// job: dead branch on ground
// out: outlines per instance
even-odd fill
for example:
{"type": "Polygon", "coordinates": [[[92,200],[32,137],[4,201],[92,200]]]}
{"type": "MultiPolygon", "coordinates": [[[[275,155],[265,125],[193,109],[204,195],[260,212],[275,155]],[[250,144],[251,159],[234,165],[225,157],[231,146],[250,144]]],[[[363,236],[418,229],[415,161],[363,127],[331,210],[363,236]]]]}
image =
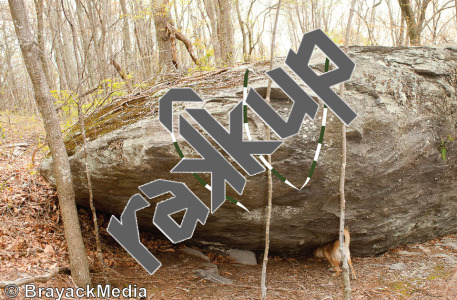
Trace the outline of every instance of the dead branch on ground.
{"type": "Polygon", "coordinates": [[[61,268],[57,268],[53,269],[50,273],[44,275],[40,275],[29,277],[19,279],[12,281],[0,281],[0,288],[4,288],[8,286],[9,285],[21,286],[27,284],[36,282],[40,282],[44,283],[51,279],[59,274],[70,274],[71,272],[70,268],[66,267],[59,267],[61,268]]]}

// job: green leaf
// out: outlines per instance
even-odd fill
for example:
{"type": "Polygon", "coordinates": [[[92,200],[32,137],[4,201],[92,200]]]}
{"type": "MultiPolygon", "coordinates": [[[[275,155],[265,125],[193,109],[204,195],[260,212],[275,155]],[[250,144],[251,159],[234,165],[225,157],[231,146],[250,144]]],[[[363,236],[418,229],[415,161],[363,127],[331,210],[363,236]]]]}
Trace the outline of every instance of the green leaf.
{"type": "Polygon", "coordinates": [[[441,152],[443,160],[446,160],[446,148],[445,147],[441,147],[441,152]]]}

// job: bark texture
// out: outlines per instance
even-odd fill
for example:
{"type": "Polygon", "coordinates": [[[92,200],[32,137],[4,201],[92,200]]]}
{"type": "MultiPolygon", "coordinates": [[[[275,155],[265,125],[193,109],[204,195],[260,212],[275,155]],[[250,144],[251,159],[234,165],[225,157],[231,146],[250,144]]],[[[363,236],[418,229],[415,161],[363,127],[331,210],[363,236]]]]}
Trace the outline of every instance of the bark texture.
{"type": "Polygon", "coordinates": [[[413,9],[412,5],[411,0],[399,0],[399,4],[401,9],[403,18],[405,19],[407,26],[408,34],[410,41],[410,45],[415,46],[421,45],[421,34],[423,30],[426,15],[425,15],[427,7],[431,0],[425,0],[417,2],[416,13],[413,9]]]}
{"type": "Polygon", "coordinates": [[[172,40],[168,31],[167,27],[167,23],[173,23],[169,11],[169,0],[154,0],[153,3],[154,25],[155,25],[159,54],[159,67],[162,72],[168,72],[172,71],[173,67],[173,63],[172,40]]]}
{"type": "Polygon", "coordinates": [[[66,149],[62,136],[59,119],[56,112],[44,73],[39,54],[39,48],[32,34],[27,17],[27,13],[25,5],[23,1],[15,0],[9,0],[9,6],[14,22],[16,32],[27,70],[33,85],[37,106],[44,121],[47,143],[50,149],[53,160],[53,174],[55,178],[59,200],[60,208],[64,225],[65,235],[68,249],[73,280],[79,287],[86,287],[91,281],[88,261],[81,233],[78,216],[75,203],[75,197],[71,171],[66,149]]]}
{"type": "MultiPolygon", "coordinates": [[[[344,241],[345,216],[346,212],[345,183],[346,177],[347,151],[347,140],[346,125],[342,122],[341,133],[342,131],[341,144],[342,153],[341,160],[341,164],[339,188],[340,196],[340,213],[339,236],[339,250],[341,254],[342,266],[343,298],[345,300],[349,300],[351,297],[351,288],[349,276],[348,257],[348,253],[345,252],[344,241]]],[[[345,37],[344,50],[347,54],[349,45],[351,26],[356,0],[352,0],[346,30],[345,37]]],[[[340,95],[341,99],[345,100],[344,93],[344,83],[340,83],[340,95]]]]}
{"type": "Polygon", "coordinates": [[[127,73],[129,73],[129,71],[132,67],[132,55],[130,35],[129,26],[129,14],[127,8],[126,1],[124,0],[120,0],[120,3],[122,11],[123,26],[122,29],[123,42],[124,52],[125,66],[126,64],[125,70],[126,68],[127,73]]]}
{"type": "Polygon", "coordinates": [[[234,62],[234,30],[232,20],[232,0],[218,0],[217,8],[219,12],[218,37],[218,41],[220,46],[221,52],[221,64],[231,66],[234,62]]]}
{"type": "Polygon", "coordinates": [[[228,66],[232,65],[234,61],[233,40],[234,42],[234,31],[231,14],[232,12],[232,1],[228,0],[205,0],[205,7],[211,23],[211,38],[213,46],[216,63],[217,65],[228,66]]]}

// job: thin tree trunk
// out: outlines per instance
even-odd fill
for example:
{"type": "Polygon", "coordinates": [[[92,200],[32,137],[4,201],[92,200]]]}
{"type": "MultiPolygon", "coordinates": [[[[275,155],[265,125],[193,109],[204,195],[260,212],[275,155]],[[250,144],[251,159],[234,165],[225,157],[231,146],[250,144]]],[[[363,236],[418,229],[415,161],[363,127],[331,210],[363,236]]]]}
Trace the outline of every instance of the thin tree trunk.
{"type": "Polygon", "coordinates": [[[71,42],[69,39],[68,34],[65,30],[65,26],[63,26],[61,9],[58,1],[56,1],[55,6],[56,12],[55,10],[57,25],[56,29],[58,32],[58,38],[60,42],[59,47],[61,52],[63,63],[65,69],[65,73],[66,79],[68,85],[67,89],[71,90],[75,88],[77,84],[77,73],[74,59],[71,54],[71,50],[70,48],[71,42]]]}
{"type": "Polygon", "coordinates": [[[211,29],[211,42],[213,46],[215,62],[218,66],[222,60],[221,52],[221,48],[218,39],[218,29],[217,29],[219,25],[218,20],[218,18],[216,14],[216,9],[213,0],[204,0],[205,6],[206,11],[209,19],[210,19],[211,29]]]}
{"type": "Polygon", "coordinates": [[[397,36],[396,25],[393,18],[393,14],[390,0],[387,0],[386,2],[388,6],[388,10],[390,21],[390,30],[392,42],[392,46],[398,46],[398,40],[397,36]]]}
{"type": "Polygon", "coordinates": [[[405,25],[405,21],[402,15],[403,14],[400,14],[401,21],[400,30],[399,36],[400,34],[398,46],[404,46],[405,44],[405,33],[404,35],[405,30],[404,25],[405,25]]]}
{"type": "Polygon", "coordinates": [[[53,9],[48,9],[47,15],[50,26],[54,36],[52,39],[52,52],[54,53],[57,70],[58,73],[59,87],[58,87],[60,91],[67,89],[69,89],[69,84],[67,80],[65,72],[65,68],[62,56],[62,53],[60,49],[60,34],[59,27],[57,23],[57,19],[56,14],[53,9]]]}
{"type": "MultiPolygon", "coordinates": [[[[270,235],[270,228],[272,205],[272,196],[273,192],[272,181],[272,176],[271,171],[268,171],[268,184],[267,205],[266,220],[265,241],[265,245],[261,277],[261,299],[266,299],[267,293],[266,283],[267,267],[269,251],[270,235]]],[[[277,11],[275,19],[274,28],[272,34],[271,47],[270,66],[270,70],[273,68],[274,50],[275,39],[281,4],[281,0],[278,0],[278,6],[277,11]]],[[[270,99],[272,79],[269,79],[266,94],[266,101],[270,104],[270,99]]],[[[267,126],[266,140],[270,140],[271,136],[270,128],[267,126]]],[[[267,155],[267,161],[271,166],[271,155],[267,155]]]]}
{"type": "MultiPolygon", "coordinates": [[[[105,72],[104,78],[109,78],[110,76],[112,81],[114,78],[113,73],[109,70],[110,60],[114,57],[113,52],[113,30],[111,30],[112,11],[112,7],[111,3],[107,0],[101,0],[102,6],[101,15],[103,15],[102,31],[103,33],[103,42],[101,50],[104,57],[104,62],[103,64],[105,72]]],[[[112,92],[113,86],[112,83],[110,87],[110,92],[112,92]]]]}
{"type": "MultiPolygon", "coordinates": [[[[142,79],[149,78],[152,73],[152,66],[151,62],[153,61],[148,55],[144,46],[143,47],[143,43],[145,39],[143,36],[144,31],[143,28],[144,23],[142,18],[133,18],[134,33],[136,42],[135,44],[138,53],[136,61],[135,59],[136,66],[142,66],[139,73],[141,72],[142,79]]],[[[142,9],[138,0],[133,0],[133,8],[135,16],[139,15],[142,9]]]]}
{"type": "Polygon", "coordinates": [[[372,45],[378,45],[378,44],[375,38],[375,33],[376,25],[375,27],[376,21],[376,7],[380,5],[382,1],[383,0],[379,0],[377,3],[376,0],[373,0],[373,5],[371,10],[370,23],[370,34],[371,32],[372,45]]]}
{"type": "MultiPolygon", "coordinates": [[[[144,20],[143,25],[144,30],[143,34],[145,43],[144,44],[144,48],[147,59],[146,60],[147,65],[148,63],[149,68],[148,72],[150,77],[154,75],[157,70],[157,50],[158,45],[156,46],[154,41],[153,32],[154,17],[150,15],[148,19],[144,20]]],[[[140,0],[139,6],[142,7],[140,0]]]]}
{"type": "Polygon", "coordinates": [[[243,20],[242,19],[239,6],[239,0],[236,0],[235,3],[237,14],[237,16],[241,32],[242,36],[243,54],[243,61],[246,62],[247,62],[247,53],[246,40],[247,40],[245,28],[245,24],[243,20]]]}
{"type": "Polygon", "coordinates": [[[94,67],[95,60],[93,56],[93,52],[90,46],[91,46],[92,38],[89,37],[87,30],[86,24],[83,13],[84,11],[84,7],[81,0],[76,0],[76,15],[79,27],[81,33],[82,43],[82,47],[83,51],[81,56],[85,58],[83,60],[86,71],[87,69],[88,82],[88,86],[93,86],[97,82],[94,77],[95,68],[94,67]]]}
{"type": "MultiPolygon", "coordinates": [[[[87,141],[86,137],[84,119],[84,115],[82,111],[82,99],[81,94],[83,78],[83,67],[80,62],[78,58],[77,37],[73,22],[70,20],[70,16],[67,15],[62,1],[62,9],[65,16],[69,24],[71,29],[73,48],[77,67],[78,77],[78,82],[76,92],[78,111],[78,117],[83,143],[84,157],[85,171],[88,184],[89,198],[89,202],[93,217],[95,238],[96,244],[96,249],[97,257],[101,266],[105,269],[105,266],[101,249],[98,227],[97,217],[95,208],[93,202],[93,195],[91,179],[88,163],[87,141]]],[[[106,272],[104,272],[105,278],[106,280],[106,272]]]]}
{"type": "MultiPolygon", "coordinates": [[[[342,122],[342,155],[341,159],[340,182],[339,190],[340,194],[340,217],[339,240],[339,248],[341,254],[343,279],[343,299],[347,300],[351,298],[351,289],[349,275],[349,270],[347,257],[345,252],[344,241],[345,213],[346,208],[345,191],[345,181],[346,159],[346,125],[342,122]]],[[[344,49],[347,54],[348,51],[349,42],[350,36],[350,32],[355,5],[356,0],[352,0],[349,15],[346,31],[346,33],[344,49]]],[[[344,100],[344,83],[340,83],[340,97],[344,100]]]]}
{"type": "Polygon", "coordinates": [[[49,86],[52,88],[54,84],[50,77],[49,70],[47,62],[45,55],[44,33],[43,14],[43,0],[35,0],[35,6],[37,18],[37,41],[40,52],[40,59],[43,66],[43,69],[49,86]]]}
{"type": "Polygon", "coordinates": [[[399,0],[399,2],[403,17],[404,17],[407,25],[408,33],[411,45],[416,46],[416,45],[420,45],[420,34],[417,22],[416,21],[415,17],[410,0],[399,0]]]}
{"type": "Polygon", "coordinates": [[[129,23],[128,12],[125,0],[120,0],[121,7],[122,11],[123,27],[122,26],[123,40],[124,51],[125,63],[125,69],[128,74],[129,70],[133,67],[131,66],[132,60],[131,45],[129,27],[129,23]]]}
{"type": "Polygon", "coordinates": [[[81,233],[75,201],[75,197],[70,166],[66,150],[61,131],[59,119],[56,112],[49,89],[39,57],[38,47],[34,38],[27,19],[27,13],[24,1],[14,0],[9,0],[9,5],[19,43],[28,73],[32,82],[34,90],[36,103],[44,121],[44,125],[46,132],[47,140],[53,159],[54,174],[56,181],[57,189],[67,245],[72,273],[72,277],[75,283],[80,287],[84,287],[91,284],[88,260],[81,233]]]}
{"type": "MultiPolygon", "coordinates": [[[[13,103],[19,103],[21,102],[21,99],[17,85],[15,77],[15,72],[7,72],[7,76],[6,77],[8,84],[9,85],[11,85],[10,89],[12,98],[14,99],[13,103]]],[[[12,66],[12,56],[14,55],[14,51],[7,42],[6,44],[5,42],[5,58],[8,70],[14,70],[12,66]]],[[[6,37],[6,30],[4,26],[3,27],[3,33],[6,37]]],[[[15,105],[13,104],[12,107],[13,111],[15,105]]]]}
{"type": "MultiPolygon", "coordinates": [[[[294,10],[296,14],[298,21],[299,25],[300,25],[301,32],[303,35],[306,31],[304,24],[304,22],[302,20],[298,4],[298,0],[297,2],[295,2],[294,10]]],[[[306,13],[306,9],[305,8],[304,13],[306,13]]],[[[293,9],[292,7],[291,9],[293,9]]]]}

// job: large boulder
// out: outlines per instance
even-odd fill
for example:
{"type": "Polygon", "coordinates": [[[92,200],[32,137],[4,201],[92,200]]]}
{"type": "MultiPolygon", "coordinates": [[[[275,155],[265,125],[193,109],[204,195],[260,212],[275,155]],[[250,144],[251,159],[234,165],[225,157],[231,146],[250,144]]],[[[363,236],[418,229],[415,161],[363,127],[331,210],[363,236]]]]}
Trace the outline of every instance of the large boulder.
{"type": "MultiPolygon", "coordinates": [[[[354,255],[374,255],[403,244],[424,241],[443,235],[457,232],[457,145],[447,137],[456,138],[456,124],[457,48],[430,48],[350,47],[349,55],[357,64],[351,80],[346,83],[345,100],[359,116],[347,128],[346,207],[346,220],[351,232],[351,248],[354,255]],[[446,160],[442,158],[441,146],[447,149],[446,160]]],[[[98,210],[119,216],[131,196],[140,192],[137,187],[157,179],[165,179],[183,182],[209,207],[210,195],[191,174],[171,174],[170,170],[180,161],[169,134],[159,123],[157,112],[157,101],[171,87],[192,87],[206,102],[202,105],[185,103],[176,105],[174,121],[186,106],[205,107],[225,126],[228,122],[228,113],[242,98],[243,71],[248,67],[256,72],[249,84],[264,96],[267,84],[265,73],[267,63],[257,63],[252,65],[209,73],[156,86],[147,94],[118,100],[91,114],[86,120],[87,126],[89,161],[95,204],[98,210]]],[[[272,251],[279,253],[306,253],[319,245],[337,238],[339,219],[339,180],[341,156],[341,121],[330,111],[320,158],[311,181],[305,189],[297,191],[273,177],[273,206],[270,236],[272,251]]],[[[228,186],[227,193],[241,202],[250,210],[251,214],[228,202],[208,218],[205,225],[198,224],[192,240],[252,250],[263,249],[267,195],[267,174],[263,173],[249,178],[243,194],[239,196],[228,186]]],[[[272,157],[273,167],[298,187],[303,184],[312,162],[319,134],[322,114],[321,108],[315,120],[305,120],[300,133],[286,140],[272,157]]],[[[78,125],[66,136],[78,204],[88,206],[88,192],[78,125]]],[[[272,106],[284,116],[290,111],[291,101],[273,82],[272,106]]],[[[139,229],[157,231],[152,222],[156,202],[166,198],[152,199],[152,206],[138,212],[139,229]]],[[[264,123],[250,110],[249,123],[254,139],[264,139],[266,130],[264,123]]],[[[275,60],[275,67],[283,67],[317,101],[316,95],[286,67],[283,58],[275,60]]],[[[318,72],[323,72],[325,56],[316,52],[310,64],[318,72]]],[[[41,174],[52,183],[51,158],[46,158],[41,165],[41,174]]],[[[191,147],[178,138],[186,157],[198,157],[191,147]]]]}

